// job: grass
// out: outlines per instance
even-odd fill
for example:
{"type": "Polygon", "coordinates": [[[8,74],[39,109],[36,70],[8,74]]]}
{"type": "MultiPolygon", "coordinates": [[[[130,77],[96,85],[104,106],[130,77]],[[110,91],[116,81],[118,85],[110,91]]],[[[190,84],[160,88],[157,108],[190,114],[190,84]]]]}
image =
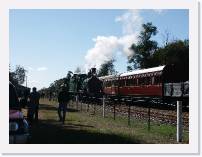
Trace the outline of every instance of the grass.
{"type": "MultiPolygon", "coordinates": [[[[112,115],[108,114],[107,118],[103,118],[101,115],[96,113],[94,116],[92,111],[88,112],[80,112],[74,108],[69,108],[67,113],[66,122],[63,126],[59,121],[58,123],[57,106],[57,102],[45,100],[44,98],[41,102],[39,113],[39,122],[33,125],[31,129],[31,136],[30,143],[34,143],[55,144],[145,144],[149,143],[156,144],[163,144],[176,143],[176,127],[169,125],[164,125],[152,122],[150,131],[147,130],[147,121],[142,120],[138,120],[132,119],[130,127],[127,123],[127,119],[120,116],[116,117],[116,120],[114,120],[112,115]]],[[[183,132],[183,143],[189,143],[188,132],[183,132]]]]}

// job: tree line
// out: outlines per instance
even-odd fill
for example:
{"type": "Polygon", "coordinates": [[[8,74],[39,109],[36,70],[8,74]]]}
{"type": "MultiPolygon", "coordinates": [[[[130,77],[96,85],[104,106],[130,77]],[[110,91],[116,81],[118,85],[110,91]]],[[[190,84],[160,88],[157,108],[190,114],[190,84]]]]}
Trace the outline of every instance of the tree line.
{"type": "Polygon", "coordinates": [[[9,64],[9,80],[12,84],[16,86],[21,85],[25,82],[26,77],[26,73],[27,71],[23,66],[19,65],[17,65],[13,71],[10,66],[9,64]]]}
{"type": "MultiPolygon", "coordinates": [[[[141,69],[154,67],[162,65],[173,64],[177,64],[180,66],[184,66],[188,71],[189,67],[189,41],[188,39],[183,41],[181,40],[174,40],[169,42],[168,39],[168,32],[166,38],[165,45],[158,47],[158,43],[154,40],[152,40],[152,36],[153,38],[158,32],[156,25],[155,27],[150,21],[149,23],[143,24],[142,27],[142,31],[141,31],[139,36],[138,37],[138,42],[133,44],[128,48],[132,51],[132,55],[128,57],[128,60],[127,71],[131,71],[137,69],[141,69]]],[[[114,68],[114,64],[115,60],[113,59],[101,65],[101,68],[99,69],[98,76],[103,76],[107,75],[114,74],[117,72],[114,68]]]]}

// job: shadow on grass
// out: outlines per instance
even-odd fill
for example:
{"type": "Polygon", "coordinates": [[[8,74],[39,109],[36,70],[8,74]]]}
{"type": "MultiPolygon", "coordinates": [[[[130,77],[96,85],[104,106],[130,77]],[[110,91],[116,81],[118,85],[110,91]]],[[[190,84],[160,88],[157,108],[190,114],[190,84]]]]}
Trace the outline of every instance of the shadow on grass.
{"type": "MultiPolygon", "coordinates": [[[[72,120],[68,120],[65,125],[63,125],[59,122],[53,119],[47,119],[45,120],[39,120],[38,124],[33,124],[31,130],[30,128],[31,137],[29,143],[34,144],[127,144],[138,143],[142,143],[144,142],[137,139],[137,140],[133,138],[133,140],[128,137],[120,136],[113,134],[107,133],[103,133],[99,132],[99,129],[95,128],[95,130],[93,125],[78,124],[77,121],[72,120]]],[[[57,105],[54,105],[40,104],[40,110],[55,111],[57,111],[57,105]]],[[[68,108],[67,112],[78,112],[78,110],[70,108],[68,108]]]]}
{"type": "Polygon", "coordinates": [[[67,121],[65,125],[63,125],[58,122],[50,120],[42,120],[44,121],[39,121],[38,124],[33,125],[31,131],[31,135],[32,135],[29,143],[34,144],[133,144],[141,143],[144,141],[136,140],[132,140],[128,138],[111,134],[106,134],[98,132],[92,132],[86,130],[94,127],[92,126],[87,125],[75,124],[67,121]]]}

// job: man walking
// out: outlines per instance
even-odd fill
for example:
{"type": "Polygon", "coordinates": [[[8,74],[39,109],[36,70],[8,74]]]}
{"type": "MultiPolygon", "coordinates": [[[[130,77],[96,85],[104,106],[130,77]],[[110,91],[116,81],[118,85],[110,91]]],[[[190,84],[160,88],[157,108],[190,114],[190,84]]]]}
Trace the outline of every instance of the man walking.
{"type": "Polygon", "coordinates": [[[33,86],[32,91],[29,96],[29,101],[28,114],[28,118],[30,121],[31,123],[33,120],[34,117],[36,122],[37,120],[38,122],[38,117],[39,103],[40,95],[37,91],[36,87],[34,87],[33,86]]]}
{"type": "Polygon", "coordinates": [[[60,92],[58,96],[58,100],[59,104],[58,111],[59,121],[63,123],[64,125],[66,114],[67,108],[67,104],[69,101],[69,94],[67,90],[69,88],[65,88],[65,86],[62,86],[62,90],[60,92]]]}

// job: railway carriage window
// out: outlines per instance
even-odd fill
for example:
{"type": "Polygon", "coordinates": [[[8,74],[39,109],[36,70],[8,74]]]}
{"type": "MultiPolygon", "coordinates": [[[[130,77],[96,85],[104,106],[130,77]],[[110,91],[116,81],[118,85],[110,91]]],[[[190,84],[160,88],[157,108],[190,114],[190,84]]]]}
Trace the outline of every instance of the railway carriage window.
{"type": "Polygon", "coordinates": [[[105,87],[108,87],[108,82],[106,80],[105,85],[105,87]]]}
{"type": "Polygon", "coordinates": [[[144,85],[147,85],[148,79],[146,76],[144,79],[144,85]]]}
{"type": "Polygon", "coordinates": [[[129,80],[127,78],[126,82],[126,86],[129,86],[129,80]]]}
{"type": "Polygon", "coordinates": [[[107,81],[104,82],[104,87],[107,87],[107,81]]]}
{"type": "Polygon", "coordinates": [[[149,77],[149,85],[153,84],[152,83],[152,77],[149,77]]]}
{"type": "Polygon", "coordinates": [[[126,86],[129,86],[130,84],[130,80],[127,79],[126,82],[126,86]]]}
{"type": "Polygon", "coordinates": [[[109,86],[109,82],[107,82],[109,81],[105,82],[105,86],[108,87],[109,86]]]}
{"type": "Polygon", "coordinates": [[[148,85],[148,77],[145,77],[144,80],[144,85],[148,85]]]}
{"type": "Polygon", "coordinates": [[[130,82],[130,86],[134,86],[135,84],[134,79],[131,79],[130,82]]]}
{"type": "Polygon", "coordinates": [[[141,79],[140,77],[138,81],[139,85],[144,85],[145,83],[145,78],[142,77],[141,79]]]}
{"type": "Polygon", "coordinates": [[[154,79],[154,84],[157,85],[159,81],[158,80],[158,76],[155,76],[154,79]]]}
{"type": "Polygon", "coordinates": [[[113,85],[113,82],[112,81],[108,81],[110,82],[110,87],[114,86],[113,85]]]}
{"type": "Polygon", "coordinates": [[[112,84],[113,88],[115,86],[117,86],[117,81],[116,80],[112,80],[112,84]]]}
{"type": "Polygon", "coordinates": [[[120,83],[119,80],[116,80],[117,84],[117,86],[121,85],[118,83],[120,83]]]}
{"type": "Polygon", "coordinates": [[[106,87],[110,87],[111,85],[111,81],[107,81],[106,83],[106,87]]]}
{"type": "Polygon", "coordinates": [[[152,85],[154,85],[154,77],[150,78],[152,79],[152,83],[151,81],[152,85]]]}
{"type": "Polygon", "coordinates": [[[115,80],[114,85],[117,86],[118,86],[118,80],[115,80]]]}
{"type": "Polygon", "coordinates": [[[119,86],[122,87],[123,85],[123,80],[119,80],[119,86]]]}
{"type": "Polygon", "coordinates": [[[104,80],[103,85],[103,87],[106,87],[106,82],[104,80]]]}
{"type": "Polygon", "coordinates": [[[161,77],[159,76],[155,76],[154,81],[155,86],[156,85],[160,85],[161,83],[161,77]]]}
{"type": "Polygon", "coordinates": [[[122,80],[121,84],[123,85],[121,86],[125,86],[125,80],[122,80]]]}
{"type": "Polygon", "coordinates": [[[133,79],[126,80],[128,81],[128,86],[133,86],[134,84],[133,83],[133,79]]]}
{"type": "Polygon", "coordinates": [[[122,84],[122,80],[119,80],[119,85],[121,88],[122,84]]]}
{"type": "Polygon", "coordinates": [[[126,86],[133,86],[134,85],[133,80],[134,79],[129,79],[127,80],[126,81],[126,86]]]}
{"type": "Polygon", "coordinates": [[[113,81],[109,81],[111,82],[111,86],[114,87],[114,82],[113,81]]]}
{"type": "Polygon", "coordinates": [[[152,81],[151,77],[146,77],[145,80],[145,85],[151,85],[152,81]]]}
{"type": "Polygon", "coordinates": [[[133,79],[134,86],[137,86],[137,79],[133,79]]]}
{"type": "Polygon", "coordinates": [[[147,77],[145,77],[145,85],[148,85],[149,83],[149,78],[147,77]]]}
{"type": "Polygon", "coordinates": [[[133,85],[136,86],[136,79],[134,77],[133,81],[133,85]]]}
{"type": "Polygon", "coordinates": [[[105,84],[106,87],[108,87],[108,81],[106,81],[105,84]]]}
{"type": "Polygon", "coordinates": [[[135,84],[135,83],[134,79],[131,79],[131,86],[134,86],[135,84]]]}
{"type": "Polygon", "coordinates": [[[120,86],[123,86],[121,87],[125,86],[125,80],[120,80],[120,86]]]}
{"type": "Polygon", "coordinates": [[[140,80],[138,81],[139,85],[147,85],[151,84],[151,78],[149,77],[143,77],[138,79],[140,80]]]}

